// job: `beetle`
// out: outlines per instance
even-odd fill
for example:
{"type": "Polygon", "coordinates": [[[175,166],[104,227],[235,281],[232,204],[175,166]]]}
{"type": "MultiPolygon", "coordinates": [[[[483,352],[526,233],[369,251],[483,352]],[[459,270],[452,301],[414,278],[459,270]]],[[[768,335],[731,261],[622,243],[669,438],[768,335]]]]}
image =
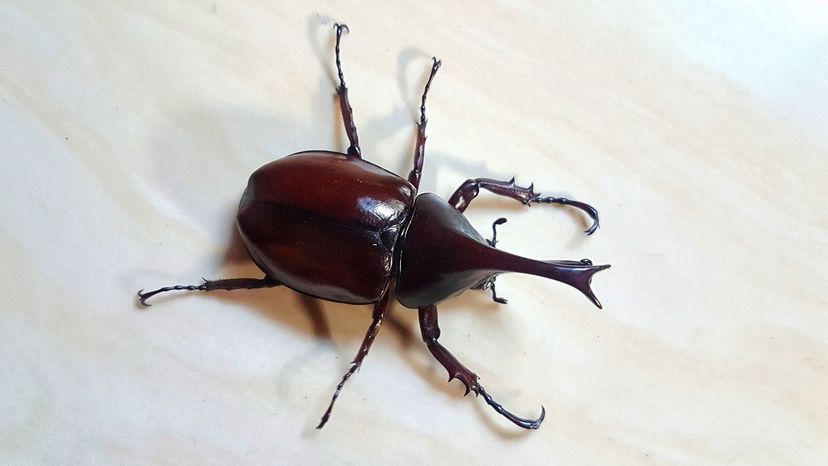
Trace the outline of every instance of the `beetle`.
{"type": "Polygon", "coordinates": [[[448,372],[450,381],[456,377],[464,384],[466,396],[471,391],[518,427],[537,430],[545,418],[545,408],[536,419],[519,417],[498,404],[481,385],[478,376],[457,360],[439,341],[437,304],[468,289],[491,290],[493,301],[507,303],[495,293],[494,281],[500,273],[515,272],[545,277],[575,287],[600,309],[601,305],[590,286],[593,275],[611,265],[594,265],[589,259],[537,261],[497,250],[496,227],[506,221],[505,217],[494,221],[492,240],[484,239],[462,214],[482,189],[526,204],[558,204],[583,210],[593,222],[585,232],[590,236],[600,226],[597,210],[588,204],[560,197],[543,197],[532,188],[518,186],[513,179],[506,181],[484,178],[467,179],[446,201],[432,193],[418,193],[425,155],[426,131],[426,98],[441,61],[433,57],[430,74],[422,94],[413,167],[406,180],[364,159],[344,78],[340,56],[341,36],[349,30],[345,24],[335,24],[335,61],[339,84],[336,89],[349,145],[346,153],[319,150],[301,152],[267,163],[252,174],[240,201],[236,225],[250,258],[265,274],[264,278],[204,279],[204,284],[169,286],[138,294],[139,302],[147,307],[149,297],[173,290],[207,291],[266,288],[282,286],[319,299],[356,305],[373,304],[373,320],[353,361],[339,383],[317,427],[323,428],[345,383],[359,369],[381,327],[394,297],[405,308],[417,309],[422,337],[432,355],[448,372]]]}

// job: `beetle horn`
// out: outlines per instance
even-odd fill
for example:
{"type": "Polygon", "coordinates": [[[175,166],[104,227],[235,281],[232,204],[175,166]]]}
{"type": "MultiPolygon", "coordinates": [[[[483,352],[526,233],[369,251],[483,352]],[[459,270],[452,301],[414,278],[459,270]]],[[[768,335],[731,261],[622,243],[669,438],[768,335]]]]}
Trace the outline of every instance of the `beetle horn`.
{"type": "Polygon", "coordinates": [[[580,261],[560,260],[538,261],[502,252],[493,249],[491,252],[498,251],[499,258],[499,268],[504,271],[522,273],[540,276],[567,284],[575,288],[585,295],[589,300],[599,308],[603,307],[590,287],[593,275],[598,272],[610,268],[610,264],[594,266],[588,258],[580,261]]]}
{"type": "Polygon", "coordinates": [[[565,283],[579,290],[594,304],[600,309],[602,305],[590,287],[593,275],[596,273],[611,267],[609,264],[594,266],[587,258],[580,261],[546,261],[542,262],[547,266],[538,275],[565,283]]]}

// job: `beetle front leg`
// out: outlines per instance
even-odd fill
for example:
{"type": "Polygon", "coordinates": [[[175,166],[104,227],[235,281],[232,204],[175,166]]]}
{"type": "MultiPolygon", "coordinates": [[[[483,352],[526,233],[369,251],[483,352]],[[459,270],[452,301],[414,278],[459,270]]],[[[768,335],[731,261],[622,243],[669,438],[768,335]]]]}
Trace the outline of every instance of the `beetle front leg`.
{"type": "MultiPolygon", "coordinates": [[[[498,297],[496,292],[495,283],[497,276],[493,275],[484,282],[471,289],[482,290],[490,289],[493,301],[499,304],[507,304],[508,300],[502,297],[498,297]]],[[[496,244],[498,243],[497,236],[497,226],[507,222],[506,218],[501,217],[495,220],[492,225],[493,236],[491,240],[485,240],[491,247],[496,248],[496,244]]]]}
{"type": "Polygon", "coordinates": [[[600,227],[597,210],[588,204],[564,198],[552,197],[541,197],[541,194],[533,191],[533,183],[528,187],[521,187],[515,184],[514,178],[508,181],[502,181],[485,178],[467,179],[453,194],[448,202],[462,213],[478,195],[481,188],[500,196],[509,197],[529,206],[533,203],[555,203],[574,207],[584,211],[594,222],[585,232],[590,235],[600,227]]]}
{"type": "Polygon", "coordinates": [[[192,291],[207,291],[220,290],[253,289],[274,287],[282,285],[282,283],[270,277],[265,277],[264,279],[244,278],[238,278],[214,280],[201,279],[205,282],[200,285],[176,285],[164,287],[148,292],[143,292],[143,289],[139,290],[138,295],[140,304],[148,307],[152,305],[146,302],[148,299],[160,293],[183,290],[192,291]]]}
{"type": "Polygon", "coordinates": [[[444,347],[437,341],[440,335],[437,310],[436,306],[431,305],[419,309],[419,319],[422,336],[432,354],[448,372],[450,381],[455,378],[461,381],[466,387],[466,396],[470,391],[474,391],[476,395],[483,396],[484,400],[496,411],[518,426],[527,429],[538,429],[545,418],[545,409],[542,405],[541,415],[536,419],[529,419],[516,416],[504,408],[491,397],[480,384],[478,376],[461,363],[444,347]]]}
{"type": "Polygon", "coordinates": [[[343,31],[349,32],[347,25],[337,23],[335,26],[336,32],[335,59],[339,81],[339,85],[337,91],[340,100],[340,104],[345,130],[350,143],[348,150],[348,155],[357,158],[361,158],[361,149],[359,145],[359,140],[353,114],[353,110],[350,104],[348,96],[348,89],[345,83],[341,64],[340,53],[340,42],[343,31]]]}
{"type": "Polygon", "coordinates": [[[360,348],[349,369],[344,375],[342,379],[336,388],[329,405],[316,429],[321,429],[329,420],[334,404],[347,380],[359,369],[381,327],[387,311],[390,306],[390,290],[386,290],[385,294],[378,303],[375,304],[373,312],[373,320],[365,336],[360,348]]]}
{"type": "Polygon", "coordinates": [[[426,98],[431,86],[432,80],[441,66],[441,61],[433,56],[431,71],[422,96],[420,111],[420,120],[418,126],[418,132],[415,153],[414,167],[411,171],[408,177],[408,181],[418,190],[424,163],[424,154],[426,139],[426,132],[427,119],[425,113],[426,98]]]}

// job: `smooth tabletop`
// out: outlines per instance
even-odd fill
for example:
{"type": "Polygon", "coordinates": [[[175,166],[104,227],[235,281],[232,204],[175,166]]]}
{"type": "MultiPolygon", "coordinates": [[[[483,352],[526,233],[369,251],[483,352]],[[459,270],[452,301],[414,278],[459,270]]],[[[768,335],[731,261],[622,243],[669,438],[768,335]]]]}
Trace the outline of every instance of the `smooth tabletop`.
{"type": "Polygon", "coordinates": [[[828,210],[825,206],[828,165],[828,11],[823,1],[689,2],[392,2],[58,1],[7,0],[0,3],[0,463],[9,464],[770,464],[828,464],[828,210]],[[547,420],[538,431],[521,431],[447,377],[420,339],[416,313],[395,304],[361,371],[349,380],[325,429],[314,429],[370,322],[370,307],[317,302],[285,289],[181,294],[156,298],[150,309],[137,306],[136,291],[209,278],[260,276],[234,234],[235,210],[250,173],[273,159],[303,150],[346,150],[346,140],[334,91],[333,22],[351,26],[341,45],[343,65],[365,158],[405,177],[411,167],[420,95],[434,55],[443,60],[428,99],[429,126],[422,189],[447,197],[468,177],[512,178],[543,193],[589,202],[601,212],[601,229],[589,238],[581,232],[589,223],[579,211],[552,206],[525,207],[484,192],[466,212],[484,237],[498,216],[510,219],[498,229],[498,248],[539,259],[591,259],[614,267],[595,276],[593,286],[605,309],[596,309],[574,289],[536,277],[508,274],[496,283],[508,305],[495,304],[487,292],[471,291],[440,305],[441,340],[509,410],[532,417],[545,405],[547,420]]]}

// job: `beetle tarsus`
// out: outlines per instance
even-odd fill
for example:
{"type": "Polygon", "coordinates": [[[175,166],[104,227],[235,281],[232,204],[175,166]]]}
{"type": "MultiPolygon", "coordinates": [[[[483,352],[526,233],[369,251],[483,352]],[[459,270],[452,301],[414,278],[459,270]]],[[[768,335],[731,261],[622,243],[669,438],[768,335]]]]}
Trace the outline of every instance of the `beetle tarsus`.
{"type": "Polygon", "coordinates": [[[337,90],[340,100],[340,106],[342,114],[344,127],[350,144],[346,153],[351,157],[361,159],[361,147],[360,149],[358,134],[354,119],[353,112],[348,96],[348,89],[345,83],[340,54],[340,44],[343,31],[349,32],[349,28],[345,24],[335,23],[336,32],[335,53],[335,60],[339,82],[337,90]]]}
{"type": "Polygon", "coordinates": [[[417,140],[415,150],[414,166],[408,177],[408,181],[418,190],[424,163],[426,136],[426,130],[427,122],[425,105],[427,96],[434,78],[441,65],[441,61],[435,57],[432,57],[432,68],[427,82],[425,86],[421,101],[420,114],[420,120],[417,125],[418,129],[417,140]]]}
{"type": "Polygon", "coordinates": [[[338,398],[341,391],[345,383],[358,369],[359,365],[356,361],[352,361],[350,369],[346,373],[338,385],[331,400],[316,429],[321,429],[329,420],[335,402],[338,398]]]}
{"type": "Polygon", "coordinates": [[[506,304],[509,302],[506,299],[498,296],[495,289],[495,283],[497,276],[493,275],[488,278],[481,283],[470,288],[476,290],[490,290],[492,297],[493,301],[499,304],[506,304]]]}
{"type": "Polygon", "coordinates": [[[182,290],[195,291],[201,291],[206,290],[206,280],[205,283],[201,285],[177,285],[164,287],[144,293],[142,288],[138,293],[139,301],[143,306],[149,307],[152,305],[146,302],[148,299],[160,293],[171,291],[178,291],[182,290]]]}
{"type": "Polygon", "coordinates": [[[486,402],[488,404],[499,413],[518,426],[527,429],[535,430],[539,428],[545,418],[545,408],[541,405],[541,412],[538,418],[534,419],[524,418],[516,415],[510,412],[492,398],[478,382],[476,385],[476,393],[482,396],[486,402]]]}
{"type": "Polygon", "coordinates": [[[430,351],[441,365],[448,371],[450,381],[456,378],[464,384],[466,389],[464,396],[472,391],[477,395],[481,395],[487,403],[497,412],[518,426],[527,429],[538,429],[545,418],[545,410],[543,406],[540,416],[536,419],[523,418],[515,415],[504,408],[491,397],[480,384],[478,376],[461,363],[444,347],[437,341],[440,335],[437,310],[435,305],[419,308],[419,319],[422,336],[430,351]]]}
{"type": "Polygon", "coordinates": [[[238,278],[215,280],[212,281],[201,278],[205,281],[200,285],[176,285],[164,287],[151,291],[145,293],[142,288],[138,293],[139,303],[148,307],[152,305],[146,302],[150,298],[158,294],[170,291],[211,291],[219,289],[228,290],[265,288],[278,286],[283,283],[269,277],[263,279],[245,278],[238,278]]]}
{"type": "Polygon", "coordinates": [[[533,199],[529,202],[538,203],[554,203],[562,205],[574,207],[583,211],[591,218],[593,222],[591,226],[584,231],[588,235],[592,235],[600,226],[600,224],[597,210],[589,204],[564,198],[550,197],[542,197],[538,194],[536,198],[533,199]]]}
{"type": "Polygon", "coordinates": [[[334,23],[334,27],[336,31],[336,43],[335,47],[336,63],[339,81],[342,89],[346,88],[343,71],[342,71],[340,55],[340,44],[341,38],[343,31],[350,33],[349,29],[347,25],[338,23],[334,23]]]}
{"type": "Polygon", "coordinates": [[[425,112],[426,108],[425,109],[426,99],[429,91],[434,77],[441,66],[441,60],[437,59],[436,57],[432,57],[432,66],[429,78],[425,86],[421,101],[420,114],[420,125],[425,125],[427,120],[425,112]]]}
{"type": "Polygon", "coordinates": [[[502,304],[508,304],[508,300],[504,298],[500,297],[498,297],[496,292],[494,280],[492,280],[490,288],[492,296],[492,300],[497,303],[502,304]]]}

